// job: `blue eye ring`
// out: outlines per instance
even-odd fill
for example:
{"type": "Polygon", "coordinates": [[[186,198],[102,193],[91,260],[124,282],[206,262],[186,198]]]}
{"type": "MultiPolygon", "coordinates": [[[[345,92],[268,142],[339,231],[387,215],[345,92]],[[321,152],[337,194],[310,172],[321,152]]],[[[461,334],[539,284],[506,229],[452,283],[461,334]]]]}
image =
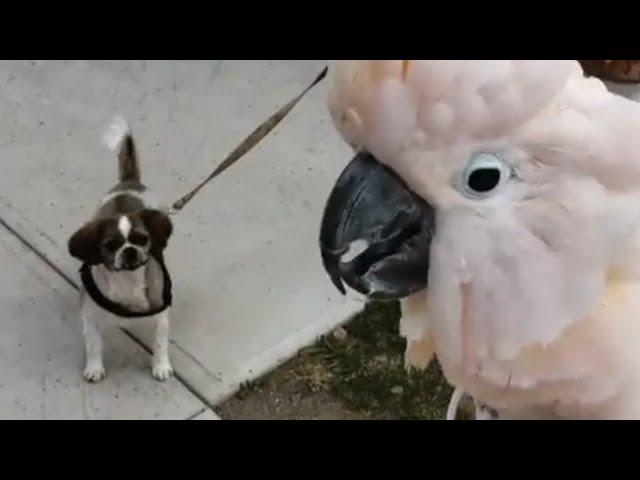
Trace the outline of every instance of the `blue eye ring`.
{"type": "Polygon", "coordinates": [[[467,196],[474,198],[483,198],[489,196],[498,190],[514,174],[512,169],[498,154],[487,152],[481,152],[474,155],[463,172],[461,181],[462,185],[461,191],[467,196]]]}

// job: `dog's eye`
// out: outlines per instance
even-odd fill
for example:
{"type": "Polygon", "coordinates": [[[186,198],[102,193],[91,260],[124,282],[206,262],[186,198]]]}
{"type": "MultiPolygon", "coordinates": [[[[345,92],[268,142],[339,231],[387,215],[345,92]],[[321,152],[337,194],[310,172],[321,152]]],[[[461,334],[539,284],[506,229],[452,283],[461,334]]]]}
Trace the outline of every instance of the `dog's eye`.
{"type": "Polygon", "coordinates": [[[145,246],[149,241],[149,237],[146,233],[140,232],[132,232],[129,236],[129,240],[132,244],[140,246],[145,246]]]}
{"type": "Polygon", "coordinates": [[[107,250],[111,252],[115,252],[124,242],[124,240],[123,239],[114,237],[114,238],[107,239],[103,244],[103,247],[107,250]]]}

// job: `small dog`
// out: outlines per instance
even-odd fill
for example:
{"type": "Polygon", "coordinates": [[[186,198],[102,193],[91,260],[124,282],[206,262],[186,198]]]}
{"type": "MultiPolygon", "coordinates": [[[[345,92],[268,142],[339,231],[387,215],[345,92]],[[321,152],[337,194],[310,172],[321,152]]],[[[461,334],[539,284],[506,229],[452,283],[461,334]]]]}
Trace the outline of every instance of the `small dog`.
{"type": "Polygon", "coordinates": [[[168,354],[169,332],[169,308],[171,304],[171,280],[162,257],[173,229],[171,220],[150,201],[148,189],[141,182],[139,162],[132,134],[125,120],[117,116],[104,138],[107,146],[118,153],[119,169],[119,182],[103,198],[93,218],[72,235],[68,244],[69,254],[82,261],[81,315],[86,348],[86,365],[83,378],[91,382],[99,382],[106,374],[103,361],[102,331],[105,327],[130,325],[145,318],[155,321],[155,336],[151,366],[152,375],[162,382],[174,374],[168,354]]]}

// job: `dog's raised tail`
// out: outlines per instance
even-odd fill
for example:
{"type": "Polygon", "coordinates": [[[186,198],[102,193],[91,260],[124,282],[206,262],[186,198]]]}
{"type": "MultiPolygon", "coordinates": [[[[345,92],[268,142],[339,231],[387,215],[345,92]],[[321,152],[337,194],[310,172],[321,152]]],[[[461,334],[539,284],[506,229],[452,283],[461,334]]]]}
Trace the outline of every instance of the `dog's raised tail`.
{"type": "Polygon", "coordinates": [[[117,115],[113,120],[103,138],[105,144],[110,150],[118,152],[119,170],[119,179],[121,182],[128,181],[140,181],[141,177],[139,163],[135,145],[129,125],[123,117],[117,115]]]}

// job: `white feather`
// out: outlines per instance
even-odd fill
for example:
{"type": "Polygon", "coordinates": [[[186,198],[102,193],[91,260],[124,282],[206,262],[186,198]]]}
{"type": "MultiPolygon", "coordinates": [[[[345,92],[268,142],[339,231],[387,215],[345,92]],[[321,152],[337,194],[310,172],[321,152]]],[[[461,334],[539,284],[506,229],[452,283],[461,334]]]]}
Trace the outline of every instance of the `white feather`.
{"type": "Polygon", "coordinates": [[[116,115],[110,125],[103,138],[103,142],[110,150],[115,151],[119,148],[123,140],[126,136],[130,135],[131,131],[129,126],[125,119],[121,115],[116,115]]]}

